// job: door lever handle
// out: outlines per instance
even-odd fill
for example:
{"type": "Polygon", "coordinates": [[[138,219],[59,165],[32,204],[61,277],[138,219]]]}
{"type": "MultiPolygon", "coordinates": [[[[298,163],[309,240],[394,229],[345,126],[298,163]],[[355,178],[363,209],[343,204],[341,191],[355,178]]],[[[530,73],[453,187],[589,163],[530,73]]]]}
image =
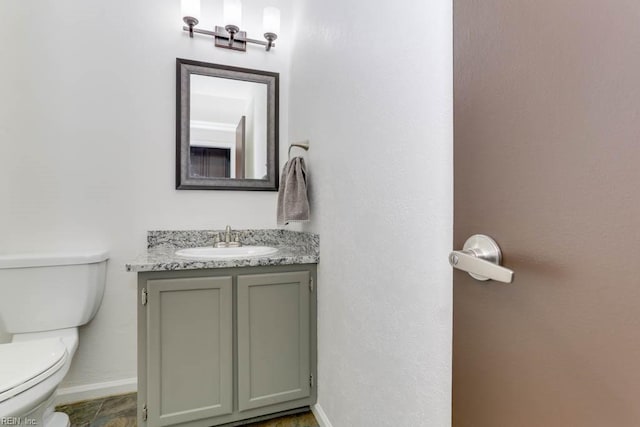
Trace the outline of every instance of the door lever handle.
{"type": "Polygon", "coordinates": [[[505,283],[511,283],[514,275],[513,271],[500,265],[501,261],[501,250],[495,241],[490,237],[483,235],[473,235],[464,244],[463,250],[457,251],[452,251],[449,256],[449,261],[451,266],[457,269],[468,272],[474,278],[482,281],[493,280],[505,283]]]}

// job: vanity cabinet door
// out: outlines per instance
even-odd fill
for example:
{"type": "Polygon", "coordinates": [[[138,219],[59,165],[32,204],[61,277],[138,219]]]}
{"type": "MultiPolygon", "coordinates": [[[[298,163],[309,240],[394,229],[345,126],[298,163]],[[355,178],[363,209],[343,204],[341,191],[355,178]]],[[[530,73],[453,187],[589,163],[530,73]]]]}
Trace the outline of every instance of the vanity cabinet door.
{"type": "Polygon", "coordinates": [[[148,415],[147,426],[165,426],[229,414],[233,412],[233,363],[232,359],[233,339],[232,309],[233,299],[232,276],[217,277],[200,277],[153,279],[146,282],[148,297],[147,305],[147,365],[148,415]]]}
{"type": "Polygon", "coordinates": [[[310,396],[310,271],[293,272],[265,274],[239,275],[237,279],[238,353],[238,410],[243,411],[303,398],[310,396]]]}

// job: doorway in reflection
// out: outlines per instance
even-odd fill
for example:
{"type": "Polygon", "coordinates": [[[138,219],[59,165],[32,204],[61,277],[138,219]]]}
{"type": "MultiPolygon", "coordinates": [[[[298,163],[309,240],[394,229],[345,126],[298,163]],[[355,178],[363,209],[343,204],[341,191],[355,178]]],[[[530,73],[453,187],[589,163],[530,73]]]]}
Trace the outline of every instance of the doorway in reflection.
{"type": "Polygon", "coordinates": [[[231,149],[208,147],[200,147],[191,145],[190,150],[190,154],[191,170],[190,168],[191,177],[197,178],[216,177],[222,177],[231,178],[231,149]]]}

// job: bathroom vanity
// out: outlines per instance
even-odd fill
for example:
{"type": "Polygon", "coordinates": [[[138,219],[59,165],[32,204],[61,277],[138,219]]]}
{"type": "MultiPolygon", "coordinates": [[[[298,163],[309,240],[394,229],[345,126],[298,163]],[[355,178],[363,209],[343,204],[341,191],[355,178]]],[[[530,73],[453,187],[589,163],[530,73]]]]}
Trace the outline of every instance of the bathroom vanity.
{"type": "Polygon", "coordinates": [[[264,245],[278,248],[278,252],[263,256],[197,260],[176,256],[175,252],[181,248],[202,246],[211,239],[211,232],[199,231],[177,232],[148,232],[148,253],[126,266],[128,270],[138,272],[138,421],[140,426],[200,426],[239,425],[248,419],[257,420],[308,409],[316,400],[316,265],[319,260],[318,235],[280,230],[240,230],[240,241],[246,245],[264,245]]]}

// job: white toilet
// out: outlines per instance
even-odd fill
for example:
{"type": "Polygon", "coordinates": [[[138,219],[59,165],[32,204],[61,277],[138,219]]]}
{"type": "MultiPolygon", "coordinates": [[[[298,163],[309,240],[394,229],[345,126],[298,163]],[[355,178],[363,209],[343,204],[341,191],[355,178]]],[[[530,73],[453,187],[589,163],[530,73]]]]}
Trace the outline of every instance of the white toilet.
{"type": "Polygon", "coordinates": [[[59,254],[0,256],[0,329],[13,335],[10,343],[0,344],[0,421],[6,425],[33,425],[50,427],[69,426],[69,419],[65,414],[53,412],[55,391],[67,372],[78,345],[78,327],[87,323],[94,317],[102,301],[106,276],[107,253],[95,251],[86,253],[65,253],[59,254]]]}

